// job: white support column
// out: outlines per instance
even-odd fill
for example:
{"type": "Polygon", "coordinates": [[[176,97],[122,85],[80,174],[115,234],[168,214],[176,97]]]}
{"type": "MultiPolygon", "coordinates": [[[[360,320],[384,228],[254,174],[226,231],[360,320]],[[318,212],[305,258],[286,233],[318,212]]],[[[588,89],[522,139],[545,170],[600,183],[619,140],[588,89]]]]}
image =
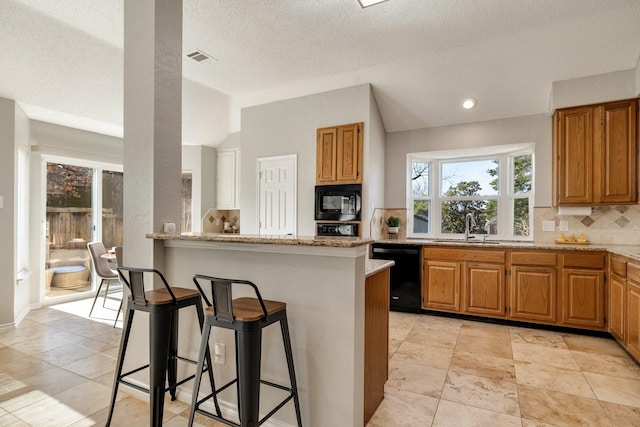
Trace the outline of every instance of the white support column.
{"type": "Polygon", "coordinates": [[[162,247],[145,238],[145,234],[160,231],[164,222],[174,222],[179,233],[181,210],[182,58],[182,0],[125,0],[124,9],[124,229],[124,260],[127,265],[162,267],[164,262],[162,247]]]}

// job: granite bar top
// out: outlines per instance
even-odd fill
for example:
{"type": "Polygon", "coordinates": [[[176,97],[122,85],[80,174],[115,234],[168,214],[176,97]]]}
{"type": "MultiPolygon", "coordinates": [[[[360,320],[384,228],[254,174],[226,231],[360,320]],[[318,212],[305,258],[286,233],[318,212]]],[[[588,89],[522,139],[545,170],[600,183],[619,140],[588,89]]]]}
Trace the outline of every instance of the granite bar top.
{"type": "Polygon", "coordinates": [[[377,273],[385,269],[392,267],[395,263],[394,261],[381,259],[366,259],[365,268],[365,276],[368,277],[377,273]]]}
{"type": "Polygon", "coordinates": [[[374,240],[370,238],[346,237],[333,237],[286,235],[257,235],[241,234],[219,233],[186,233],[180,234],[153,233],[145,235],[147,238],[159,240],[203,241],[229,243],[264,244],[301,246],[335,247],[340,248],[351,248],[371,244],[374,240]]]}
{"type": "Polygon", "coordinates": [[[485,243],[478,242],[472,243],[454,239],[410,239],[390,239],[376,240],[376,243],[397,244],[408,244],[432,246],[450,246],[470,248],[479,250],[488,249],[525,249],[548,250],[598,251],[604,251],[615,254],[625,256],[632,259],[640,261],[640,245],[620,245],[589,243],[583,244],[523,241],[507,241],[489,240],[485,243]]]}

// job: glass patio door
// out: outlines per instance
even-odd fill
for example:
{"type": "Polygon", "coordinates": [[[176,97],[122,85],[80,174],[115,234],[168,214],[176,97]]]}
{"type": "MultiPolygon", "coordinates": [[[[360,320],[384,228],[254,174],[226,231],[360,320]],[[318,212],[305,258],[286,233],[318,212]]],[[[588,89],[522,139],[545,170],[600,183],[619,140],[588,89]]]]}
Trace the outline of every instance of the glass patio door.
{"type": "Polygon", "coordinates": [[[105,170],[95,165],[86,165],[51,161],[46,163],[46,248],[44,296],[50,298],[76,294],[94,290],[96,285],[92,281],[92,265],[86,243],[95,240],[102,240],[107,248],[122,245],[122,212],[123,176],[122,172],[105,170]]]}

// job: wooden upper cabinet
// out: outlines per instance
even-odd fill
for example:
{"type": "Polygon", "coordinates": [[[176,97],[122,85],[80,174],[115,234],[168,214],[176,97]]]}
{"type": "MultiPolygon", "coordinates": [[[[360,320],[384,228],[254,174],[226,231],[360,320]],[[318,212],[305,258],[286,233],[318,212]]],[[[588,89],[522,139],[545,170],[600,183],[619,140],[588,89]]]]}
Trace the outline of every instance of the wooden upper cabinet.
{"type": "Polygon", "coordinates": [[[593,204],[593,118],[594,110],[590,107],[580,107],[556,111],[556,158],[557,162],[556,171],[556,179],[557,203],[562,204],[593,204]]]}
{"type": "Polygon", "coordinates": [[[335,182],[337,178],[336,165],[337,167],[337,128],[317,129],[317,151],[316,155],[317,169],[317,184],[335,182]]]}
{"type": "Polygon", "coordinates": [[[316,170],[316,185],[362,183],[362,159],[363,141],[362,136],[363,123],[352,124],[318,129],[317,134],[316,170]]]}
{"type": "Polygon", "coordinates": [[[595,170],[601,174],[595,174],[595,180],[600,183],[598,198],[602,203],[618,203],[635,202],[637,198],[637,166],[636,157],[637,145],[636,100],[613,103],[598,107],[598,117],[602,122],[600,135],[596,137],[602,140],[595,146],[596,150],[594,158],[601,162],[600,167],[595,170]]]}
{"type": "Polygon", "coordinates": [[[637,99],[616,102],[556,110],[554,117],[554,204],[559,205],[591,205],[637,203],[637,154],[638,140],[637,99]]]}

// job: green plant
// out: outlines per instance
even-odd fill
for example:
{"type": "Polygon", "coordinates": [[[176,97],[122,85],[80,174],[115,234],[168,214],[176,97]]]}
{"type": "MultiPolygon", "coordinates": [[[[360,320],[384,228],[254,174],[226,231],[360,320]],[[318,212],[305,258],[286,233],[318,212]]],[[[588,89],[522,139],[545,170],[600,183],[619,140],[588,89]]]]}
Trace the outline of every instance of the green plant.
{"type": "Polygon", "coordinates": [[[398,227],[400,224],[400,218],[392,216],[390,216],[386,221],[386,225],[389,227],[398,227]]]}

